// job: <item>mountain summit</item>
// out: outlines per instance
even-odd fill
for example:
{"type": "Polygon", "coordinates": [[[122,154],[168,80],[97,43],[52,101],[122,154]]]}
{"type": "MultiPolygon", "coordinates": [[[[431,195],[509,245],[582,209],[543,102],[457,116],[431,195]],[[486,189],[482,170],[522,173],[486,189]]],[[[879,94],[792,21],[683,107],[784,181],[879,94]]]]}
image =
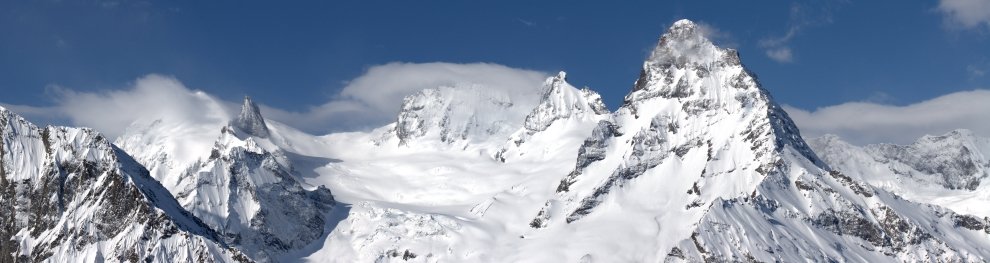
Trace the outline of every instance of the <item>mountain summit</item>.
{"type": "Polygon", "coordinates": [[[258,107],[251,99],[249,96],[245,96],[240,113],[237,118],[232,121],[231,125],[240,129],[248,134],[262,138],[267,138],[270,133],[258,107]]]}
{"type": "Polygon", "coordinates": [[[573,170],[562,178],[554,193],[530,222],[533,237],[550,236],[580,245],[587,256],[570,260],[605,258],[609,261],[713,261],[717,262],[756,261],[890,261],[924,258],[937,261],[965,261],[986,256],[983,249],[970,249],[959,239],[970,234],[969,230],[943,232],[968,220],[974,222],[967,228],[982,232],[988,220],[962,216],[937,208],[908,202],[860,180],[829,169],[806,144],[794,123],[741,62],[736,51],[714,46],[693,22],[681,19],[665,33],[644,65],[640,76],[622,106],[611,117],[600,122],[580,147],[573,170]],[[616,250],[607,247],[616,244],[636,244],[616,250]]]}
{"type": "Polygon", "coordinates": [[[739,61],[735,50],[727,49],[723,49],[716,46],[707,38],[703,29],[692,21],[684,19],[675,22],[661,38],[658,44],[651,53],[650,57],[647,61],[648,64],[675,64],[682,66],[689,64],[703,65],[721,61],[736,65],[739,61]]]}

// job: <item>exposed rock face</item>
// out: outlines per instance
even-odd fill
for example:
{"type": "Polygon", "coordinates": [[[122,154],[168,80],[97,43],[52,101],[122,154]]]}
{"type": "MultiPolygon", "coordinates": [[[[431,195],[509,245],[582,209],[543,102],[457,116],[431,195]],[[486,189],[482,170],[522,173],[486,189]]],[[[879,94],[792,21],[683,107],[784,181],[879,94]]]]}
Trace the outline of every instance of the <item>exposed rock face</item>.
{"type": "Polygon", "coordinates": [[[181,207],[167,190],[149,176],[148,172],[125,153],[113,146],[101,135],[89,129],[57,127],[39,128],[0,107],[0,204],[0,262],[71,261],[184,261],[217,262],[250,261],[236,249],[229,248],[217,238],[216,233],[181,207]]]}
{"type": "Polygon", "coordinates": [[[270,133],[257,105],[249,97],[245,96],[243,104],[240,112],[236,119],[231,122],[231,125],[250,135],[262,138],[267,138],[270,133]]]}

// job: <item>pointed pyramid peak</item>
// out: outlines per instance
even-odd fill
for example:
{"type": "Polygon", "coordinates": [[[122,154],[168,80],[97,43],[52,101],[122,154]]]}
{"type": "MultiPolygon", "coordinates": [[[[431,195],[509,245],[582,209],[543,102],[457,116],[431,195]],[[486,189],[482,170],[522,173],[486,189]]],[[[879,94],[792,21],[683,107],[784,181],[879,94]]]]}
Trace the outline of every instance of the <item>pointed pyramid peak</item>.
{"type": "Polygon", "coordinates": [[[249,96],[245,96],[243,101],[239,118],[249,118],[256,117],[260,118],[261,116],[260,111],[258,107],[252,100],[249,96]]]}
{"type": "Polygon", "coordinates": [[[245,96],[240,113],[236,119],[231,124],[251,135],[263,138],[268,137],[269,131],[265,122],[257,105],[253,102],[249,96],[245,96]]]}

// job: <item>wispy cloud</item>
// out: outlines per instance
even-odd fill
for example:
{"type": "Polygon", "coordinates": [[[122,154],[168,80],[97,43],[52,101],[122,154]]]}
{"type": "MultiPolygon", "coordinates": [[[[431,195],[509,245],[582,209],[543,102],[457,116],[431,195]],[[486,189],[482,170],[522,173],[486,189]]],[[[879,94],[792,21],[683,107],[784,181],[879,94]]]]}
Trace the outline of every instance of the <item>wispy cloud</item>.
{"type": "MultiPolygon", "coordinates": [[[[786,45],[792,38],[794,38],[803,27],[804,25],[799,23],[794,25],[793,21],[789,29],[785,34],[781,36],[771,37],[764,38],[759,41],[759,45],[765,47],[770,47],[786,45]]],[[[799,10],[796,4],[791,10],[792,13],[799,12],[795,10],[799,10]]]]}
{"type": "Polygon", "coordinates": [[[176,125],[202,126],[204,124],[220,124],[225,123],[228,115],[218,100],[201,91],[190,90],[177,80],[171,77],[153,74],[137,79],[134,83],[123,89],[100,92],[79,92],[71,89],[55,86],[49,88],[56,105],[48,107],[35,107],[19,105],[4,105],[12,110],[34,121],[58,123],[65,120],[72,125],[90,127],[99,130],[111,138],[121,135],[127,127],[136,120],[164,120],[176,125]]]}
{"type": "Polygon", "coordinates": [[[736,42],[733,36],[727,31],[722,30],[708,23],[701,21],[696,21],[695,23],[698,29],[705,37],[721,46],[731,48],[738,48],[739,45],[736,42]]]}
{"type": "Polygon", "coordinates": [[[828,134],[835,134],[857,144],[886,142],[893,143],[908,143],[924,135],[938,135],[957,129],[968,129],[981,136],[990,136],[990,122],[986,121],[990,113],[990,90],[973,90],[953,93],[913,104],[900,106],[870,102],[850,102],[809,111],[790,106],[783,106],[798,125],[805,137],[816,137],[828,134]]]}
{"type": "Polygon", "coordinates": [[[515,18],[516,21],[528,27],[531,27],[536,25],[537,24],[531,21],[520,18],[515,18]]]}
{"type": "Polygon", "coordinates": [[[940,0],[937,10],[943,14],[949,27],[956,29],[972,29],[981,27],[990,28],[990,1],[984,0],[940,0]]]}
{"type": "Polygon", "coordinates": [[[970,76],[970,78],[980,78],[986,75],[988,69],[985,67],[983,67],[975,65],[968,65],[966,69],[967,72],[970,76]]]}
{"type": "Polygon", "coordinates": [[[770,58],[778,62],[784,63],[793,62],[793,55],[791,49],[788,47],[777,47],[766,50],[766,55],[770,58]]]}
{"type": "Polygon", "coordinates": [[[820,1],[815,5],[794,3],[789,10],[788,30],[783,34],[775,36],[766,37],[758,41],[758,45],[764,49],[767,56],[773,60],[782,63],[789,63],[794,61],[794,53],[790,43],[791,41],[808,27],[828,24],[832,23],[832,13],[842,5],[845,1],[820,1]]]}
{"type": "Polygon", "coordinates": [[[55,47],[59,49],[66,49],[70,48],[70,46],[68,42],[63,38],[59,36],[56,36],[54,37],[55,41],[55,47]]]}

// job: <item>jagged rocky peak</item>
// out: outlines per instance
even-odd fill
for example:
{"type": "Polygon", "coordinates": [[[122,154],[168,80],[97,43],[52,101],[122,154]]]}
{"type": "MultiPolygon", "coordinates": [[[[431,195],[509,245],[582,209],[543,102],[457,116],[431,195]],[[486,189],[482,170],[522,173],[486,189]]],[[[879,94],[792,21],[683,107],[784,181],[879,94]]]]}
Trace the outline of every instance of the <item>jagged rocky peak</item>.
{"type": "Polygon", "coordinates": [[[608,110],[598,93],[587,88],[577,89],[566,81],[566,72],[560,71],[557,76],[548,78],[544,84],[544,90],[542,98],[539,105],[530,112],[526,117],[524,126],[527,130],[534,131],[540,131],[544,130],[552,124],[555,120],[573,117],[583,117],[593,115],[607,114],[608,110]]]}
{"type": "Polygon", "coordinates": [[[820,163],[801,138],[796,126],[783,110],[761,86],[755,75],[748,71],[740,61],[736,50],[718,47],[707,38],[702,27],[688,20],[678,20],[664,33],[650,57],[644,64],[640,76],[631,92],[627,95],[620,111],[630,113],[637,119],[641,117],[650,118],[660,115],[682,118],[690,122],[699,124],[697,132],[702,133],[721,118],[732,115],[751,120],[742,132],[750,141],[771,140],[778,149],[784,144],[790,144],[814,161],[820,163]]]}
{"type": "MultiPolygon", "coordinates": [[[[541,225],[548,220],[569,224],[578,221],[603,207],[616,206],[614,202],[624,196],[653,195],[637,191],[637,187],[657,187],[641,181],[664,181],[664,186],[678,189],[668,204],[677,209],[662,211],[676,217],[684,216],[695,222],[700,216],[693,208],[706,208],[716,200],[744,196],[751,193],[760,181],[777,168],[776,164],[784,157],[795,153],[813,164],[822,164],[800,137],[797,127],[738,60],[734,51],[717,47],[706,38],[698,26],[686,19],[675,23],[661,38],[651,57],[644,63],[643,70],[632,91],[626,96],[624,105],[608,120],[603,120],[591,137],[587,138],[578,151],[575,169],[560,181],[556,197],[544,211],[550,211],[537,221],[541,225]],[[676,173],[678,184],[665,176],[676,173]],[[686,199],[679,189],[691,189],[686,199]]],[[[677,236],[683,234],[671,229],[670,235],[677,236]]]]}
{"type": "MultiPolygon", "coordinates": [[[[644,62],[642,70],[632,90],[625,98],[624,106],[633,104],[636,102],[658,97],[682,99],[691,98],[707,100],[705,104],[716,106],[728,100],[736,99],[742,102],[759,97],[767,97],[763,92],[757,91],[758,84],[756,78],[742,67],[738,54],[735,50],[718,47],[706,37],[701,27],[688,20],[676,21],[662,36],[648,59],[644,62]],[[722,92],[732,88],[741,92],[722,92]],[[710,82],[703,86],[703,82],[710,82]]],[[[636,107],[632,105],[631,110],[635,111],[636,107]]]]}
{"type": "Polygon", "coordinates": [[[237,118],[232,121],[231,125],[251,135],[263,138],[269,137],[269,131],[265,122],[257,105],[253,102],[249,96],[245,96],[243,104],[240,113],[237,118]]]}

